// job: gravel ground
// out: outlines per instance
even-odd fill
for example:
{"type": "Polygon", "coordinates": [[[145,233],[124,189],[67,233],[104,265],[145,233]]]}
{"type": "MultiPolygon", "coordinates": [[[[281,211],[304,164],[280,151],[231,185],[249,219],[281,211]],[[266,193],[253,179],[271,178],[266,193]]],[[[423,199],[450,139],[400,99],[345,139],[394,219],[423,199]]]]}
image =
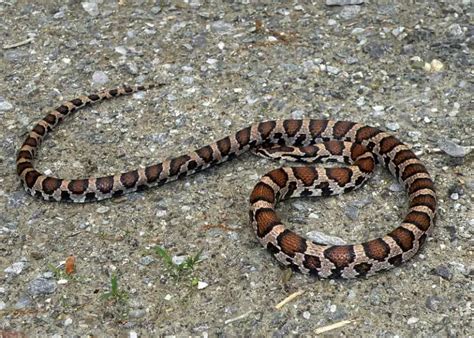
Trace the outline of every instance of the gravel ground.
{"type": "MultiPolygon", "coordinates": [[[[331,334],[384,337],[441,336],[459,337],[472,336],[472,257],[474,218],[471,201],[474,195],[472,155],[473,116],[472,8],[469,0],[445,2],[376,2],[341,7],[306,1],[278,4],[262,1],[207,2],[194,0],[180,2],[158,1],[28,1],[0,0],[0,65],[1,169],[0,206],[0,336],[19,337],[26,335],[164,335],[260,336],[315,335],[319,327],[342,322],[331,334]],[[163,187],[99,203],[76,205],[43,202],[25,194],[15,173],[15,154],[27,131],[52,107],[64,99],[125,83],[143,83],[165,81],[165,87],[104,103],[78,113],[46,141],[39,154],[38,167],[48,173],[68,178],[118,172],[186,152],[259,120],[292,117],[347,119],[388,129],[414,148],[432,173],[439,193],[439,216],[434,234],[420,254],[399,268],[365,279],[350,281],[319,280],[285,271],[261,248],[247,222],[248,195],[259,177],[279,164],[249,155],[163,187]],[[76,256],[74,275],[64,274],[64,262],[69,255],[76,256]],[[277,310],[274,305],[296,291],[305,292],[277,310]],[[185,258],[199,255],[199,262],[178,266],[185,258]],[[169,262],[156,249],[159,245],[174,263],[169,262]],[[113,277],[119,285],[111,291],[113,277]]],[[[361,191],[326,199],[294,199],[279,207],[285,221],[301,233],[319,231],[349,241],[360,241],[383,234],[396,226],[406,209],[406,195],[387,173],[381,170],[361,191]]]]}

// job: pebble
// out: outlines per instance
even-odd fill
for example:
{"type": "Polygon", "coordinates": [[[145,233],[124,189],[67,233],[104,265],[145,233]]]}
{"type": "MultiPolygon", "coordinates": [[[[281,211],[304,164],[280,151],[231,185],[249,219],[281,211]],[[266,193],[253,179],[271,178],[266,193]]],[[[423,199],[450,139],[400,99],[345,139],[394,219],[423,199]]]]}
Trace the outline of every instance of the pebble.
{"type": "Polygon", "coordinates": [[[362,4],[366,1],[364,0],[326,0],[326,5],[331,6],[340,6],[353,5],[357,5],[362,4]]]}
{"type": "Polygon", "coordinates": [[[200,290],[204,289],[208,287],[208,283],[201,281],[199,281],[197,287],[198,290],[200,290]]]}
{"type": "Polygon", "coordinates": [[[441,304],[442,300],[442,299],[436,296],[428,296],[426,299],[425,304],[427,308],[433,311],[438,311],[440,307],[439,305],[441,304]]]}
{"type": "Polygon", "coordinates": [[[303,318],[308,320],[309,318],[310,320],[311,315],[312,314],[308,311],[304,311],[303,314],[303,318]]]}
{"type": "Polygon", "coordinates": [[[134,319],[143,318],[146,314],[146,310],[142,309],[134,309],[129,312],[129,317],[134,319]]]}
{"type": "Polygon", "coordinates": [[[127,51],[126,47],[122,46],[117,46],[116,48],[115,46],[115,51],[120,54],[122,55],[126,55],[128,53],[128,49],[127,51]]]}
{"type": "Polygon", "coordinates": [[[450,25],[447,30],[448,35],[452,36],[453,37],[462,37],[464,36],[464,32],[462,28],[459,24],[455,23],[455,24],[450,25]]]}
{"type": "Polygon", "coordinates": [[[98,5],[96,1],[85,1],[81,3],[81,4],[84,10],[90,15],[94,17],[99,15],[100,12],[99,11],[98,5]]]}
{"type": "Polygon", "coordinates": [[[403,187],[399,184],[398,183],[394,183],[389,186],[389,190],[393,192],[398,192],[403,191],[403,187]]]}
{"type": "Polygon", "coordinates": [[[154,262],[156,260],[151,256],[144,256],[139,259],[139,263],[142,265],[147,266],[154,262]]]}
{"type": "Polygon", "coordinates": [[[436,59],[434,59],[430,62],[432,63],[425,63],[423,67],[423,69],[427,72],[435,73],[439,72],[444,69],[444,64],[440,61],[436,59]]]}
{"type": "Polygon", "coordinates": [[[456,191],[454,194],[453,192],[450,196],[451,199],[453,200],[457,200],[459,199],[459,195],[456,191]]]}
{"type": "Polygon", "coordinates": [[[340,15],[343,19],[347,20],[351,19],[355,17],[360,13],[361,9],[361,7],[359,6],[346,6],[348,7],[343,7],[343,8],[340,13],[340,15]]]}
{"type": "Polygon", "coordinates": [[[69,316],[64,322],[64,326],[66,327],[72,324],[73,322],[73,321],[69,316]]]}
{"type": "Polygon", "coordinates": [[[2,97],[0,97],[0,111],[7,111],[12,109],[13,107],[13,105],[7,101],[2,97]]]}
{"type": "Polygon", "coordinates": [[[344,209],[344,214],[350,219],[354,221],[358,219],[359,210],[360,209],[355,206],[352,205],[348,206],[344,209]]]}
{"type": "Polygon", "coordinates": [[[391,131],[395,131],[399,130],[400,126],[397,122],[389,122],[385,124],[386,128],[391,131]]]}
{"type": "Polygon", "coordinates": [[[410,317],[407,321],[407,323],[408,325],[412,325],[418,322],[419,320],[419,318],[415,317],[410,317]]]}
{"type": "Polygon", "coordinates": [[[96,209],[96,212],[100,214],[104,214],[108,212],[110,209],[109,207],[105,206],[100,206],[100,207],[96,209]]]}
{"type": "Polygon", "coordinates": [[[340,69],[336,67],[332,66],[329,66],[329,64],[326,68],[327,72],[331,74],[336,75],[340,73],[340,69]]]}
{"type": "Polygon", "coordinates": [[[167,210],[163,209],[158,209],[155,214],[156,217],[160,217],[161,218],[167,215],[167,210]]]}
{"type": "Polygon", "coordinates": [[[92,81],[96,84],[102,85],[108,82],[109,80],[108,76],[103,72],[101,71],[95,71],[92,76],[92,81]]]}
{"type": "Polygon", "coordinates": [[[291,112],[291,117],[294,119],[302,119],[304,117],[305,113],[303,110],[293,110],[295,111],[291,112]]]}
{"type": "Polygon", "coordinates": [[[179,265],[183,263],[187,258],[187,256],[185,255],[182,255],[178,256],[173,256],[172,258],[172,262],[177,265],[179,265]]]}
{"type": "Polygon", "coordinates": [[[129,334],[129,338],[138,338],[138,333],[134,331],[130,331],[129,334]]]}
{"type": "MultiPolygon", "coordinates": [[[[128,73],[133,75],[137,75],[139,73],[138,66],[133,62],[128,62],[125,64],[125,68],[128,73]]],[[[134,93],[137,94],[139,93],[134,93]]]]}
{"type": "Polygon", "coordinates": [[[6,307],[6,303],[2,301],[0,301],[0,311],[4,310],[6,307]]]}
{"type": "Polygon", "coordinates": [[[221,35],[229,34],[234,30],[234,26],[232,24],[222,21],[216,21],[212,23],[211,22],[210,28],[212,32],[217,33],[221,35]]]}
{"type": "Polygon", "coordinates": [[[4,272],[8,274],[13,274],[18,275],[22,272],[25,267],[27,267],[27,262],[25,261],[19,261],[21,262],[16,262],[14,263],[10,266],[4,269],[4,272]]]}
{"type": "Polygon", "coordinates": [[[439,265],[434,269],[434,273],[439,276],[446,280],[451,280],[453,277],[453,275],[449,268],[445,265],[439,265]]]}
{"type": "Polygon", "coordinates": [[[319,231],[314,230],[316,231],[311,231],[306,233],[306,236],[311,240],[315,242],[323,244],[336,245],[343,245],[348,243],[342,239],[342,238],[325,234],[319,231]]]}
{"type": "Polygon", "coordinates": [[[393,36],[398,37],[403,31],[404,33],[405,27],[401,26],[399,27],[398,27],[392,30],[391,32],[393,36]]]}
{"type": "Polygon", "coordinates": [[[410,136],[413,141],[418,141],[420,136],[421,136],[421,132],[419,131],[409,131],[408,134],[409,138],[410,136]]]}
{"type": "Polygon", "coordinates": [[[49,294],[54,293],[57,287],[56,281],[53,279],[46,278],[42,277],[39,277],[30,282],[28,286],[28,293],[33,296],[49,294]]]}
{"type": "Polygon", "coordinates": [[[182,77],[181,77],[180,81],[185,84],[189,85],[193,84],[194,80],[194,78],[190,76],[184,76],[182,77]]]}
{"type": "Polygon", "coordinates": [[[438,141],[438,147],[447,154],[453,157],[464,157],[471,152],[472,149],[458,145],[454,141],[447,139],[442,139],[438,141]]]}
{"type": "Polygon", "coordinates": [[[354,28],[351,32],[352,35],[359,35],[365,32],[365,29],[363,28],[358,27],[354,28]]]}
{"type": "Polygon", "coordinates": [[[22,295],[15,304],[14,307],[16,309],[24,309],[31,306],[31,298],[26,295],[22,295]]]}

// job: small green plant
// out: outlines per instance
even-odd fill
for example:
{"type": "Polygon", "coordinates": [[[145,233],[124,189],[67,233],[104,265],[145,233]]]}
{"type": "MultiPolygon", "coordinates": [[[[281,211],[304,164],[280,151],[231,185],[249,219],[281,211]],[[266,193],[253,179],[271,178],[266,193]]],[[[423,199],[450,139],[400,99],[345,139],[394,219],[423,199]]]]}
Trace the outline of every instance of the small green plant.
{"type": "Polygon", "coordinates": [[[120,290],[118,284],[118,278],[116,274],[111,275],[111,284],[110,291],[106,292],[102,295],[102,299],[106,300],[125,301],[128,299],[128,293],[124,290],[120,290]]]}
{"type": "MultiPolygon", "coordinates": [[[[181,276],[186,275],[191,273],[195,266],[199,262],[202,251],[201,249],[197,254],[187,257],[184,261],[178,264],[174,263],[171,256],[167,250],[162,247],[158,246],[155,249],[156,253],[163,259],[169,271],[175,279],[179,279],[181,276]]],[[[195,277],[191,279],[192,285],[195,284],[196,279],[195,277]]]]}
{"type": "Polygon", "coordinates": [[[58,279],[66,279],[69,277],[61,268],[57,267],[52,264],[48,264],[48,266],[49,270],[53,273],[55,278],[58,279]]]}

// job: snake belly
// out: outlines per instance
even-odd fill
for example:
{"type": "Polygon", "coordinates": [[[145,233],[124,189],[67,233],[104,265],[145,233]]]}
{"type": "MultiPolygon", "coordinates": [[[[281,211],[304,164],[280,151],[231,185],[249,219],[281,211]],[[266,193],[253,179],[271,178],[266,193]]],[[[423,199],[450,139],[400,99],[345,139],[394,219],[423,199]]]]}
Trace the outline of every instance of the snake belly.
{"type": "Polygon", "coordinates": [[[238,156],[250,150],[271,158],[284,158],[300,162],[326,161],[335,160],[348,163],[348,167],[330,168],[308,166],[284,167],[274,170],[263,176],[252,191],[250,199],[250,221],[261,244],[269,250],[279,262],[298,271],[324,278],[351,278],[370,275],[397,266],[410,259],[419,250],[434,227],[436,208],[436,194],[433,182],[426,168],[409,147],[390,134],[376,128],[353,122],[310,119],[299,119],[278,120],[255,123],[231,135],[189,153],[145,167],[114,175],[76,179],[64,179],[48,176],[35,169],[34,158],[45,136],[65,118],[80,108],[90,104],[155,87],[150,86],[126,86],[82,96],[64,103],[52,111],[33,127],[20,149],[17,158],[17,172],[25,189],[29,194],[51,201],[83,203],[97,201],[164,184],[195,173],[238,156]],[[406,190],[408,195],[408,210],[400,225],[386,235],[360,244],[340,245],[327,245],[307,240],[284,226],[275,210],[277,202],[288,197],[311,196],[326,196],[348,192],[362,185],[373,171],[375,162],[382,163],[406,190]]]}

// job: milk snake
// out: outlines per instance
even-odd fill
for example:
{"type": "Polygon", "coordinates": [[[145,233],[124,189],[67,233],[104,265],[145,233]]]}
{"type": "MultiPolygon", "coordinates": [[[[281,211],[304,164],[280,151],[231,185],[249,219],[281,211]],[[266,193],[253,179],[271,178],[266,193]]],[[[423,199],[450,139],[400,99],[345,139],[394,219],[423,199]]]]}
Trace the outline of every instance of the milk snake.
{"type": "Polygon", "coordinates": [[[249,150],[269,158],[282,158],[296,162],[334,161],[345,162],[349,166],[327,168],[307,166],[285,167],[274,170],[262,177],[253,190],[250,197],[250,221],[259,240],[283,265],[324,278],[350,278],[368,275],[397,266],[411,258],[420,248],[433,229],[436,209],[436,195],[433,182],[426,168],[409,148],[392,135],[369,126],[346,121],[295,119],[269,121],[256,123],[216,142],[184,155],[142,168],[111,176],[66,180],[45,175],[35,169],[33,162],[37,150],[45,136],[68,115],[80,108],[92,103],[154,87],[150,86],[126,86],[74,99],[63,103],[36,124],[22,145],[17,158],[17,172],[26,191],[32,195],[48,200],[80,203],[105,199],[153,186],[161,185],[231,159],[249,150]],[[303,196],[326,196],[348,192],[362,185],[371,174],[376,162],[382,163],[408,192],[409,209],[400,226],[384,236],[361,244],[347,245],[327,245],[310,241],[285,228],[275,211],[275,205],[284,198],[303,196]]]}

